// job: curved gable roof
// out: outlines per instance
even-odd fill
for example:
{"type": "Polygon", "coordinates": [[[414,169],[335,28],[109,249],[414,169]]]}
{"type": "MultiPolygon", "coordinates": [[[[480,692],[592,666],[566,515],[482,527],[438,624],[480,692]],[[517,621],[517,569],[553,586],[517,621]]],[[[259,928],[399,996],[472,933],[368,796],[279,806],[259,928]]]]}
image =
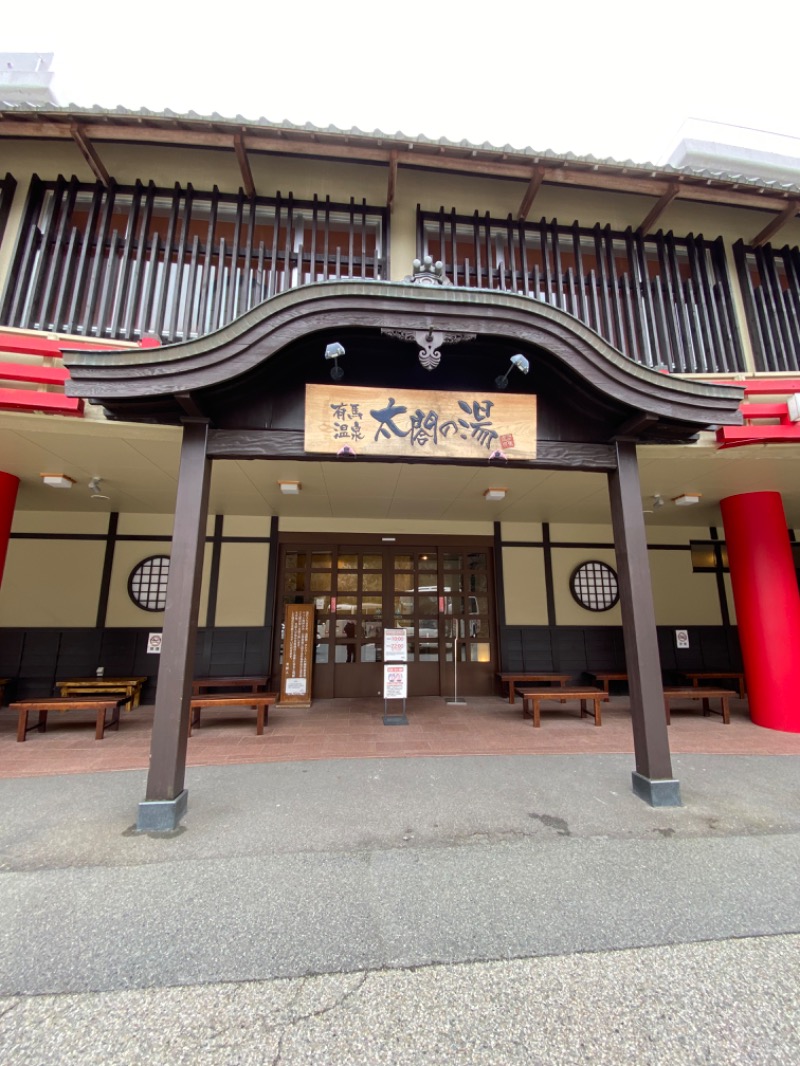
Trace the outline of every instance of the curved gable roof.
{"type": "MultiPolygon", "coordinates": [[[[406,283],[347,281],[315,284],[278,294],[218,331],[190,341],[164,347],[119,351],[69,351],[63,358],[71,373],[67,393],[101,403],[115,416],[140,421],[175,421],[186,411],[175,398],[203,391],[204,396],[259,368],[267,368],[270,358],[293,342],[312,333],[353,328],[447,331],[502,338],[543,349],[560,371],[624,413],[640,412],[642,425],[635,437],[686,437],[712,424],[740,424],[739,404],[743,393],[730,386],[676,378],[633,362],[571,315],[540,301],[510,293],[449,287],[429,287],[406,283]]],[[[435,384],[447,386],[439,375],[435,384]]]]}

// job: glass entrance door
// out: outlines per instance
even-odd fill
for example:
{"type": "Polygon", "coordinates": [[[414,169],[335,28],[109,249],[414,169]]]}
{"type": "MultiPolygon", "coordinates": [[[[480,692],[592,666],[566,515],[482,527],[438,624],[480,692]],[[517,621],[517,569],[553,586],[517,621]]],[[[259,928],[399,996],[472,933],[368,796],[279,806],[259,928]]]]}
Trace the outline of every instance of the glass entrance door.
{"type": "Polygon", "coordinates": [[[310,602],[315,603],[314,694],[320,698],[380,696],[383,689],[383,628],[405,629],[407,633],[409,695],[489,694],[492,690],[494,665],[490,553],[488,549],[413,546],[393,548],[341,545],[320,549],[286,547],[283,552],[283,603],[310,602]]]}

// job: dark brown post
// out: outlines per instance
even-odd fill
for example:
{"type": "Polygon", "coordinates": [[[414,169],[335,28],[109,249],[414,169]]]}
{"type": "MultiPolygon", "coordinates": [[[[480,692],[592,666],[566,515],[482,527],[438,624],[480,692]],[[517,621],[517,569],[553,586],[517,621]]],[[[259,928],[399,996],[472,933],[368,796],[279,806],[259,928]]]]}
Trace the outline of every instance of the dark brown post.
{"type": "Polygon", "coordinates": [[[162,651],[152,733],[150,765],[145,799],[139,806],[137,825],[139,831],[162,831],[176,829],[186,809],[187,797],[184,783],[191,683],[193,676],[196,634],[207,515],[211,462],[207,457],[208,421],[187,419],[184,424],[168,586],[163,632],[162,651]]]}
{"type": "Polygon", "coordinates": [[[629,684],[636,768],[632,776],[633,791],[652,806],[680,806],[680,787],[672,774],[655,618],[635,442],[617,442],[617,469],[608,475],[621,601],[624,643],[629,684]]]}

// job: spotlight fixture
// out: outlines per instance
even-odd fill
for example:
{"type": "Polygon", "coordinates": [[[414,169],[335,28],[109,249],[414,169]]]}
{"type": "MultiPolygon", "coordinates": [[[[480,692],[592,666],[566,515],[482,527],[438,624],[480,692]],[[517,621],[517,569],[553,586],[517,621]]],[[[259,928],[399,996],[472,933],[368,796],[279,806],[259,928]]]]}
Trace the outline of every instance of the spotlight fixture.
{"type": "Polygon", "coordinates": [[[676,506],[691,506],[699,503],[701,498],[701,494],[682,494],[672,499],[676,506]]]}
{"type": "Polygon", "coordinates": [[[338,358],[345,355],[345,349],[339,342],[334,342],[327,345],[325,351],[325,359],[329,361],[332,360],[334,364],[330,372],[331,378],[336,381],[340,380],[344,377],[344,372],[338,363],[338,358]]]}
{"type": "Polygon", "coordinates": [[[299,495],[301,488],[301,483],[294,481],[278,481],[280,492],[285,495],[299,495]]]}
{"type": "Polygon", "coordinates": [[[355,450],[349,445],[345,445],[336,453],[338,458],[355,458],[356,454],[355,450]]]}
{"type": "Polygon", "coordinates": [[[103,479],[98,476],[94,476],[88,484],[90,499],[105,500],[111,499],[108,495],[102,492],[100,488],[100,484],[103,479]]]}
{"type": "Polygon", "coordinates": [[[653,496],[652,506],[654,510],[657,509],[662,508],[665,504],[662,494],[656,492],[653,496]]]}
{"type": "Polygon", "coordinates": [[[503,462],[508,462],[508,458],[505,453],[501,449],[494,450],[489,456],[488,460],[490,463],[494,461],[503,462]]]}
{"type": "Polygon", "coordinates": [[[56,488],[66,489],[70,489],[76,480],[64,474],[48,473],[39,474],[45,485],[56,488]]]}
{"type": "Polygon", "coordinates": [[[508,380],[511,370],[516,366],[523,374],[528,375],[530,365],[528,360],[523,354],[516,354],[511,357],[509,368],[504,375],[498,376],[495,380],[495,384],[498,389],[506,389],[508,385],[508,380]]]}
{"type": "Polygon", "coordinates": [[[488,488],[483,494],[486,501],[491,502],[498,502],[504,500],[508,490],[504,488],[488,488]]]}

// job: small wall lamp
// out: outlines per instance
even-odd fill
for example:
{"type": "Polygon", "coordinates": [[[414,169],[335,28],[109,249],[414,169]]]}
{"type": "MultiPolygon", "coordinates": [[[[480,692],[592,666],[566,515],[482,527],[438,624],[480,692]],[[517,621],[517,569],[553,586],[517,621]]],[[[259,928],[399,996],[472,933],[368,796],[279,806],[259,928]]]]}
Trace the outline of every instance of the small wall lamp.
{"type": "Polygon", "coordinates": [[[484,498],[489,502],[498,502],[504,500],[508,490],[504,488],[490,488],[484,491],[484,498]]]}
{"type": "Polygon", "coordinates": [[[280,492],[285,495],[298,495],[301,490],[301,483],[294,481],[278,481],[280,492]]]}
{"type": "Polygon", "coordinates": [[[511,364],[505,374],[497,377],[495,381],[496,388],[503,389],[507,388],[509,375],[512,369],[516,366],[523,374],[528,375],[530,365],[528,360],[523,354],[516,354],[511,357],[511,364]]]}
{"type": "Polygon", "coordinates": [[[340,380],[344,377],[344,372],[338,364],[338,358],[345,355],[345,349],[339,342],[334,342],[327,345],[325,351],[325,359],[329,361],[332,360],[334,364],[330,371],[330,375],[333,380],[340,380]]]}
{"type": "Polygon", "coordinates": [[[75,479],[63,474],[42,473],[40,475],[45,485],[56,488],[69,489],[75,483],[75,479]]]}

